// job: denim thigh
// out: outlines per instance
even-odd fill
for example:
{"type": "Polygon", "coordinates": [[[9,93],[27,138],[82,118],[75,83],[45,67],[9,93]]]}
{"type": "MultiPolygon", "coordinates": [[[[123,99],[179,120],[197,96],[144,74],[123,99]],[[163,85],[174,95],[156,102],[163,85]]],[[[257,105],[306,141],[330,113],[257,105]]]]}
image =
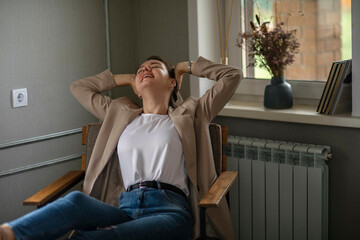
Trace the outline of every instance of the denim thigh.
{"type": "Polygon", "coordinates": [[[152,239],[160,240],[162,239],[185,240],[190,238],[192,232],[193,222],[188,202],[183,196],[171,191],[147,188],[145,189],[137,189],[130,192],[124,192],[119,199],[120,209],[125,212],[132,220],[115,225],[110,228],[93,231],[83,231],[72,239],[119,239],[138,240],[143,239],[154,240],[152,239]]]}

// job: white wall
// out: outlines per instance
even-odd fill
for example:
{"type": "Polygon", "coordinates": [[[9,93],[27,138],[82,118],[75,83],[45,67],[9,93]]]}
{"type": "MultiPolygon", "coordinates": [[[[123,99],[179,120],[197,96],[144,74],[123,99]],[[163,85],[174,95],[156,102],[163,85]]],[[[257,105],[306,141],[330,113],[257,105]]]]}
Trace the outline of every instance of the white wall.
{"type": "MultiPolygon", "coordinates": [[[[197,11],[198,33],[198,55],[206,58],[215,62],[221,62],[220,44],[218,22],[217,8],[217,4],[216,0],[197,0],[197,11]]],[[[203,95],[206,91],[214,85],[214,82],[208,80],[200,77],[199,84],[199,96],[203,95]]]]}
{"type": "MultiPolygon", "coordinates": [[[[216,62],[221,62],[220,42],[218,21],[217,4],[217,0],[188,0],[189,32],[189,42],[190,60],[196,60],[197,56],[202,56],[216,62]]],[[[231,24],[230,25],[228,48],[228,55],[229,65],[240,66],[241,59],[240,50],[239,48],[235,46],[237,36],[240,31],[240,8],[238,0],[234,0],[234,4],[231,24]]],[[[198,79],[192,76],[191,79],[191,95],[197,97],[201,96],[203,94],[214,85],[214,82],[202,78],[198,79]]],[[[225,45],[225,26],[224,1],[220,1],[219,7],[221,19],[220,17],[222,32],[222,37],[223,49],[225,45]]],[[[231,1],[227,1],[227,17],[226,21],[229,22],[231,10],[231,1]]]]}

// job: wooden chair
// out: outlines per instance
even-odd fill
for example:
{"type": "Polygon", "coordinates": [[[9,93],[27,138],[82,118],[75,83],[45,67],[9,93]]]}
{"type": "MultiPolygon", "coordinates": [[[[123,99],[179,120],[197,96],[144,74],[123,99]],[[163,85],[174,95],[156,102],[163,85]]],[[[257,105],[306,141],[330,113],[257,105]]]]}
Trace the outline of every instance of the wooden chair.
{"type": "MultiPolygon", "coordinates": [[[[233,171],[226,171],[226,156],[222,154],[223,146],[227,144],[227,128],[213,123],[209,125],[209,128],[215,165],[218,178],[209,190],[204,196],[199,203],[200,213],[200,217],[201,239],[206,239],[206,229],[205,212],[207,208],[217,207],[225,197],[231,186],[236,179],[238,173],[233,171]]],[[[90,124],[89,126],[83,127],[82,138],[82,144],[86,146],[86,153],[82,157],[81,170],[71,171],[24,201],[23,204],[35,206],[39,208],[53,201],[79,183],[84,179],[86,168],[92,152],[93,147],[102,124],[97,123],[95,124],[90,124]]]]}

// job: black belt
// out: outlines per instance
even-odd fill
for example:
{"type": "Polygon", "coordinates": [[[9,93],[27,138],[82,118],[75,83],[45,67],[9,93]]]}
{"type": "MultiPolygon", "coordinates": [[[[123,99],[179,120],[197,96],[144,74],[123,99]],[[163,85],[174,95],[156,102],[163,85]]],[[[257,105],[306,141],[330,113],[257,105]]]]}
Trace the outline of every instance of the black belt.
{"type": "Polygon", "coordinates": [[[172,191],[181,195],[186,199],[187,198],[185,194],[182,190],[175,186],[170,184],[154,181],[145,181],[143,182],[137,183],[133,185],[132,185],[126,190],[129,192],[135,189],[139,188],[143,188],[150,187],[156,189],[163,189],[172,191]]]}

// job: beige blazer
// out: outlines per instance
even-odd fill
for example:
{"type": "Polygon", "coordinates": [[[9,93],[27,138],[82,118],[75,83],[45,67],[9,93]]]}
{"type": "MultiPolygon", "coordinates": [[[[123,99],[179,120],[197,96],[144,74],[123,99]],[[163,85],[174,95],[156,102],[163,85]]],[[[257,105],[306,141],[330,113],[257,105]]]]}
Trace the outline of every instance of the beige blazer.
{"type": "MultiPolygon", "coordinates": [[[[239,83],[242,76],[238,68],[214,63],[199,56],[197,61],[193,63],[193,75],[217,81],[214,86],[198,99],[191,97],[187,98],[181,105],[174,109],[170,107],[168,112],[180,136],[183,146],[185,163],[189,179],[190,203],[195,224],[193,233],[193,237],[198,238],[200,230],[199,222],[198,202],[208,190],[216,178],[216,173],[212,153],[208,127],[211,121],[225,105],[233,94],[239,83]]],[[[118,197],[124,190],[119,163],[117,159],[116,148],[118,140],[126,126],[138,115],[142,113],[142,109],[131,100],[127,98],[118,98],[114,100],[100,93],[117,87],[110,71],[107,70],[99,74],[76,81],[71,84],[71,91],[78,101],[89,111],[103,122],[89,162],[84,183],[83,192],[118,207],[118,197]]],[[[234,239],[229,210],[226,201],[223,201],[218,208],[213,208],[206,211],[211,228],[207,227],[210,235],[212,230],[222,239],[234,239]]]]}

